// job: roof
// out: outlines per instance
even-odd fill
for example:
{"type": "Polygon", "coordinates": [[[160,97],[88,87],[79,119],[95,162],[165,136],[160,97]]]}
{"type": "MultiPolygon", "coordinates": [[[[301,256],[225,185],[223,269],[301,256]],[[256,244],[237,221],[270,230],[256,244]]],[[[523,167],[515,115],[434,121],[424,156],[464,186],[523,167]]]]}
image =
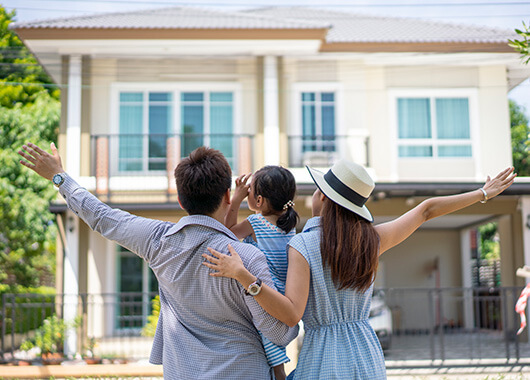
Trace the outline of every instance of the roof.
{"type": "Polygon", "coordinates": [[[506,43],[508,38],[513,39],[516,35],[515,31],[479,26],[474,26],[430,21],[412,18],[392,17],[386,17],[363,14],[297,7],[268,7],[246,11],[247,14],[267,16],[280,19],[303,20],[307,22],[329,22],[332,26],[326,37],[326,43],[371,42],[409,42],[413,43],[436,42],[491,43],[506,43]]]}
{"type": "Polygon", "coordinates": [[[329,24],[322,21],[308,21],[301,19],[292,20],[282,17],[236,12],[228,12],[188,7],[172,7],[147,10],[143,10],[128,12],[98,14],[83,16],[36,21],[14,23],[12,29],[25,28],[90,29],[302,29],[329,28],[329,24]]]}
{"type": "Polygon", "coordinates": [[[109,13],[47,20],[13,23],[11,27],[15,29],[222,29],[329,29],[326,38],[327,44],[340,43],[395,43],[399,42],[418,43],[456,42],[461,43],[506,43],[507,39],[516,37],[515,31],[479,26],[474,26],[430,21],[412,18],[387,17],[302,7],[266,7],[237,12],[229,12],[190,7],[171,7],[167,8],[116,13],[109,13]]]}

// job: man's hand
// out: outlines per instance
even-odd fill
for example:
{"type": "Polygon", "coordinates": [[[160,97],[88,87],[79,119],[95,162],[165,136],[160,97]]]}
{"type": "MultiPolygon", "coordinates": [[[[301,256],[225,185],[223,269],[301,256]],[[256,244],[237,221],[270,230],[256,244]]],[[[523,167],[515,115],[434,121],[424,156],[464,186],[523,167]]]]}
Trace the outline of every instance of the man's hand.
{"type": "Polygon", "coordinates": [[[28,143],[27,145],[23,145],[22,149],[17,153],[28,161],[20,160],[21,164],[36,172],[37,174],[46,179],[51,180],[55,174],[65,172],[62,166],[61,159],[53,142],[50,146],[52,153],[51,155],[34,144],[28,143]]]}

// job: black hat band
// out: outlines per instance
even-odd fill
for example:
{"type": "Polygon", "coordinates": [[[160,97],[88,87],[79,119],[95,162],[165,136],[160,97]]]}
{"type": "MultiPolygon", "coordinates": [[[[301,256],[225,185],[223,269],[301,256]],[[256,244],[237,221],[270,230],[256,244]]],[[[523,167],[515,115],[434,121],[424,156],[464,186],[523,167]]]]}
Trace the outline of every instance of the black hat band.
{"type": "Polygon", "coordinates": [[[363,207],[366,202],[369,199],[362,196],[346,185],[336,177],[330,169],[325,175],[324,173],[324,178],[329,185],[339,194],[354,204],[359,207],[363,207]]]}

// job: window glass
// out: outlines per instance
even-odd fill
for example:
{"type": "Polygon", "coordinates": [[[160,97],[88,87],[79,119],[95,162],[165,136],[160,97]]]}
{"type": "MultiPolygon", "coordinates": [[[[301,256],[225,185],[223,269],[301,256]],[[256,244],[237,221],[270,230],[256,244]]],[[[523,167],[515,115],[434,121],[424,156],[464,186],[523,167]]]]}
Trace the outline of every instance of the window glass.
{"type": "Polygon", "coordinates": [[[302,101],[315,101],[315,93],[313,92],[303,92],[302,95],[302,101]]]}
{"type": "Polygon", "coordinates": [[[436,110],[438,139],[470,139],[469,111],[468,106],[468,99],[464,98],[444,99],[436,99],[436,110]]]}
{"type": "Polygon", "coordinates": [[[455,146],[439,146],[438,149],[438,155],[441,157],[471,157],[472,155],[472,150],[470,145],[457,145],[455,146]]]}
{"type": "Polygon", "coordinates": [[[432,157],[433,153],[432,148],[431,146],[400,146],[399,149],[399,156],[402,157],[432,157]]]}
{"type": "Polygon", "coordinates": [[[203,105],[182,105],[181,110],[181,123],[182,142],[181,153],[183,157],[187,156],[195,149],[200,146],[204,145],[203,141],[204,135],[204,109],[203,105]]]}
{"type": "Polygon", "coordinates": [[[185,92],[181,94],[181,99],[183,102],[188,101],[197,101],[202,102],[204,99],[204,94],[201,92],[185,92]]]}
{"type": "Polygon", "coordinates": [[[120,93],[119,123],[119,131],[120,135],[119,140],[118,157],[118,166],[120,171],[137,171],[142,169],[143,143],[142,139],[143,119],[143,106],[141,102],[143,99],[143,93],[120,93]]]}
{"type": "Polygon", "coordinates": [[[431,138],[431,127],[430,104],[429,99],[404,98],[406,99],[398,99],[398,120],[399,138],[431,138]]]}
{"type": "Polygon", "coordinates": [[[172,116],[171,109],[171,93],[150,93],[149,97],[151,102],[149,106],[149,135],[148,170],[166,170],[167,143],[168,135],[171,130],[171,121],[172,116]]]}
{"type": "MultiPolygon", "coordinates": [[[[210,127],[211,133],[210,142],[210,146],[221,151],[225,155],[231,166],[234,164],[233,159],[234,154],[232,141],[233,139],[232,133],[233,119],[233,112],[231,104],[223,105],[217,105],[213,102],[210,108],[210,127]]],[[[215,93],[212,93],[212,98],[214,97],[215,93]]]]}

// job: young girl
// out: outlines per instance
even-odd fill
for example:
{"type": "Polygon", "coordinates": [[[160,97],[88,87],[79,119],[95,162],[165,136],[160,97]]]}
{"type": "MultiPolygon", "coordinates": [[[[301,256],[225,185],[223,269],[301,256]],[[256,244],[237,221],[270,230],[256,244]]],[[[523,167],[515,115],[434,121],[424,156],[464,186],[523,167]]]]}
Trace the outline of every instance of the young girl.
{"type": "MultiPolygon", "coordinates": [[[[225,224],[238,238],[256,246],[265,253],[273,282],[280,293],[284,295],[288,264],[286,249],[288,242],[295,234],[295,227],[298,221],[298,215],[294,208],[293,200],[296,192],[296,182],[291,172],[281,166],[266,166],[256,172],[252,177],[251,184],[247,185],[250,175],[242,175],[236,179],[236,186],[231,205],[225,217],[225,224]],[[236,225],[238,212],[241,202],[248,196],[248,208],[256,213],[236,225]]],[[[276,379],[281,380],[285,379],[283,364],[289,361],[284,347],[278,347],[263,337],[263,342],[269,363],[274,369],[276,379]]]]}
{"type": "MultiPolygon", "coordinates": [[[[374,279],[380,255],[403,241],[426,221],[461,209],[480,201],[484,203],[499,194],[514,182],[513,168],[508,168],[492,179],[488,178],[483,187],[463,194],[430,198],[393,221],[373,226],[373,217],[365,205],[374,187],[374,182],[363,167],[341,159],[326,174],[308,168],[317,187],[312,200],[313,217],[306,224],[303,231],[290,241],[288,257],[289,263],[286,285],[285,296],[264,285],[255,299],[268,313],[292,327],[303,317],[306,334],[295,372],[289,375],[289,379],[364,379],[379,380],[386,379],[385,362],[379,342],[368,320],[374,279]]],[[[231,257],[208,248],[213,256],[203,255],[211,262],[203,264],[219,272],[210,275],[234,278],[244,287],[256,281],[256,277],[245,269],[235,250],[229,245],[231,257]]]]}

